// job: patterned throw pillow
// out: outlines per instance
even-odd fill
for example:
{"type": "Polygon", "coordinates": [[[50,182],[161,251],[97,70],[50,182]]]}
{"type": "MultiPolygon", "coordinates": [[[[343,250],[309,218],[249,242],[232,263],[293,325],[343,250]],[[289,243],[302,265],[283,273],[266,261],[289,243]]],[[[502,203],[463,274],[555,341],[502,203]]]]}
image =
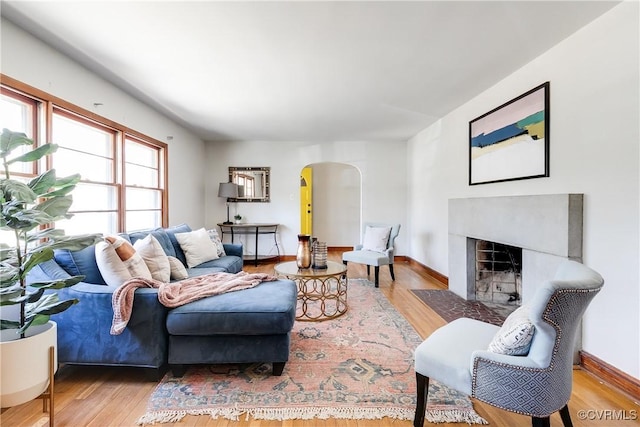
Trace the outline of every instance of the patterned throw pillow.
{"type": "Polygon", "coordinates": [[[535,327],[530,320],[529,315],[529,306],[523,305],[508,316],[500,329],[494,337],[489,346],[488,350],[495,353],[520,356],[528,354],[531,342],[535,331],[535,327]]]}
{"type": "Polygon", "coordinates": [[[151,272],[140,255],[128,241],[118,236],[104,237],[104,241],[98,242],[95,246],[96,263],[106,283],[110,286],[119,286],[126,281],[134,277],[140,277],[150,279],[152,278],[151,272]]]}
{"type": "Polygon", "coordinates": [[[219,257],[226,256],[226,253],[222,242],[216,229],[211,229],[206,231],[208,232],[210,238],[215,244],[217,248],[217,253],[219,257]]]}

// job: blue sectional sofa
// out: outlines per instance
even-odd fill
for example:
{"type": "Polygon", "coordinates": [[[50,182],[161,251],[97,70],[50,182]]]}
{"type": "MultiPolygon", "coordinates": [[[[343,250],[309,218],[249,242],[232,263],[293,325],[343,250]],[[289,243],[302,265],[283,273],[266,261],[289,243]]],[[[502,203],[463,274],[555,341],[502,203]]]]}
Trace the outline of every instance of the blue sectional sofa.
{"type": "MultiPolygon", "coordinates": [[[[147,368],[155,379],[161,376],[169,363],[176,375],[181,375],[188,364],[273,362],[275,375],[281,374],[289,354],[290,332],[294,324],[297,290],[294,282],[287,280],[264,282],[253,288],[206,298],[170,310],[159,303],[156,289],[142,288],[135,291],[134,308],[126,329],[119,335],[111,335],[110,330],[113,318],[112,295],[117,288],[106,284],[96,263],[94,246],[76,252],[56,251],[54,259],[41,264],[30,272],[29,281],[67,277],[71,275],[85,275],[84,281],[69,288],[58,291],[61,299],[77,298],[80,302],[64,312],[51,317],[58,323],[58,362],[70,364],[120,366],[147,368]]],[[[243,245],[223,244],[227,255],[186,270],[190,277],[221,271],[235,273],[243,270],[243,245]]],[[[186,267],[185,256],[174,234],[191,231],[185,224],[170,228],[149,230],[120,235],[132,243],[151,233],[160,242],[166,254],[179,258],[186,267]]]]}

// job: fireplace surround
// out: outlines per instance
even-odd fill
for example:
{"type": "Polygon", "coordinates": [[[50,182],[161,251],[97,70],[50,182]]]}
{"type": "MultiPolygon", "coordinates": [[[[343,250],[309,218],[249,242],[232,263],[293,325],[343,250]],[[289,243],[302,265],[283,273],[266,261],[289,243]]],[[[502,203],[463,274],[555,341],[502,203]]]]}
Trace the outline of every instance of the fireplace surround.
{"type": "Polygon", "coordinates": [[[567,258],[582,262],[583,194],[553,194],[551,195],[535,195],[450,199],[448,204],[449,242],[449,289],[462,297],[467,299],[475,293],[475,240],[484,240],[522,248],[522,302],[525,303],[532,298],[537,286],[544,281],[552,278],[561,261],[567,258]]]}

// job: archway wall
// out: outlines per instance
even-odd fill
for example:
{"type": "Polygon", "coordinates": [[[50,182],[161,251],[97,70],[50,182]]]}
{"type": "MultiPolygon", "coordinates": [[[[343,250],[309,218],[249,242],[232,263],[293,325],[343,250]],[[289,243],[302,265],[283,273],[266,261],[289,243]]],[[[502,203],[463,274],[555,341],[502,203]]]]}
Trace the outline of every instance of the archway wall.
{"type": "MultiPolygon", "coordinates": [[[[207,170],[205,197],[206,216],[205,227],[213,227],[227,217],[224,200],[217,197],[218,183],[228,181],[228,166],[271,166],[271,203],[240,203],[231,205],[231,216],[237,211],[249,222],[276,222],[281,224],[279,236],[281,247],[285,255],[294,255],[297,247],[297,235],[300,229],[299,175],[305,165],[328,162],[341,163],[353,166],[361,173],[361,214],[360,223],[370,221],[401,223],[403,227],[397,242],[397,255],[408,255],[405,249],[408,245],[407,208],[407,181],[406,162],[407,144],[403,142],[382,141],[330,142],[319,143],[307,142],[249,141],[235,141],[231,142],[207,142],[207,170]]],[[[360,229],[359,224],[355,235],[359,241],[360,229]]],[[[336,210],[341,207],[336,202],[336,210]]]]}

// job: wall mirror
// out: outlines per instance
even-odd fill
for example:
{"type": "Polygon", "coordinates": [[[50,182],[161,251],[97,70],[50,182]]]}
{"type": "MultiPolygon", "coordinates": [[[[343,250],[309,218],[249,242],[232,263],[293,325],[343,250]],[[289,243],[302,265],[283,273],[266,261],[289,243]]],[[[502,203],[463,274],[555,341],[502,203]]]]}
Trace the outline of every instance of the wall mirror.
{"type": "Polygon", "coordinates": [[[229,167],[229,181],[238,185],[238,198],[229,198],[229,201],[238,202],[270,202],[270,167],[229,167]]]}

